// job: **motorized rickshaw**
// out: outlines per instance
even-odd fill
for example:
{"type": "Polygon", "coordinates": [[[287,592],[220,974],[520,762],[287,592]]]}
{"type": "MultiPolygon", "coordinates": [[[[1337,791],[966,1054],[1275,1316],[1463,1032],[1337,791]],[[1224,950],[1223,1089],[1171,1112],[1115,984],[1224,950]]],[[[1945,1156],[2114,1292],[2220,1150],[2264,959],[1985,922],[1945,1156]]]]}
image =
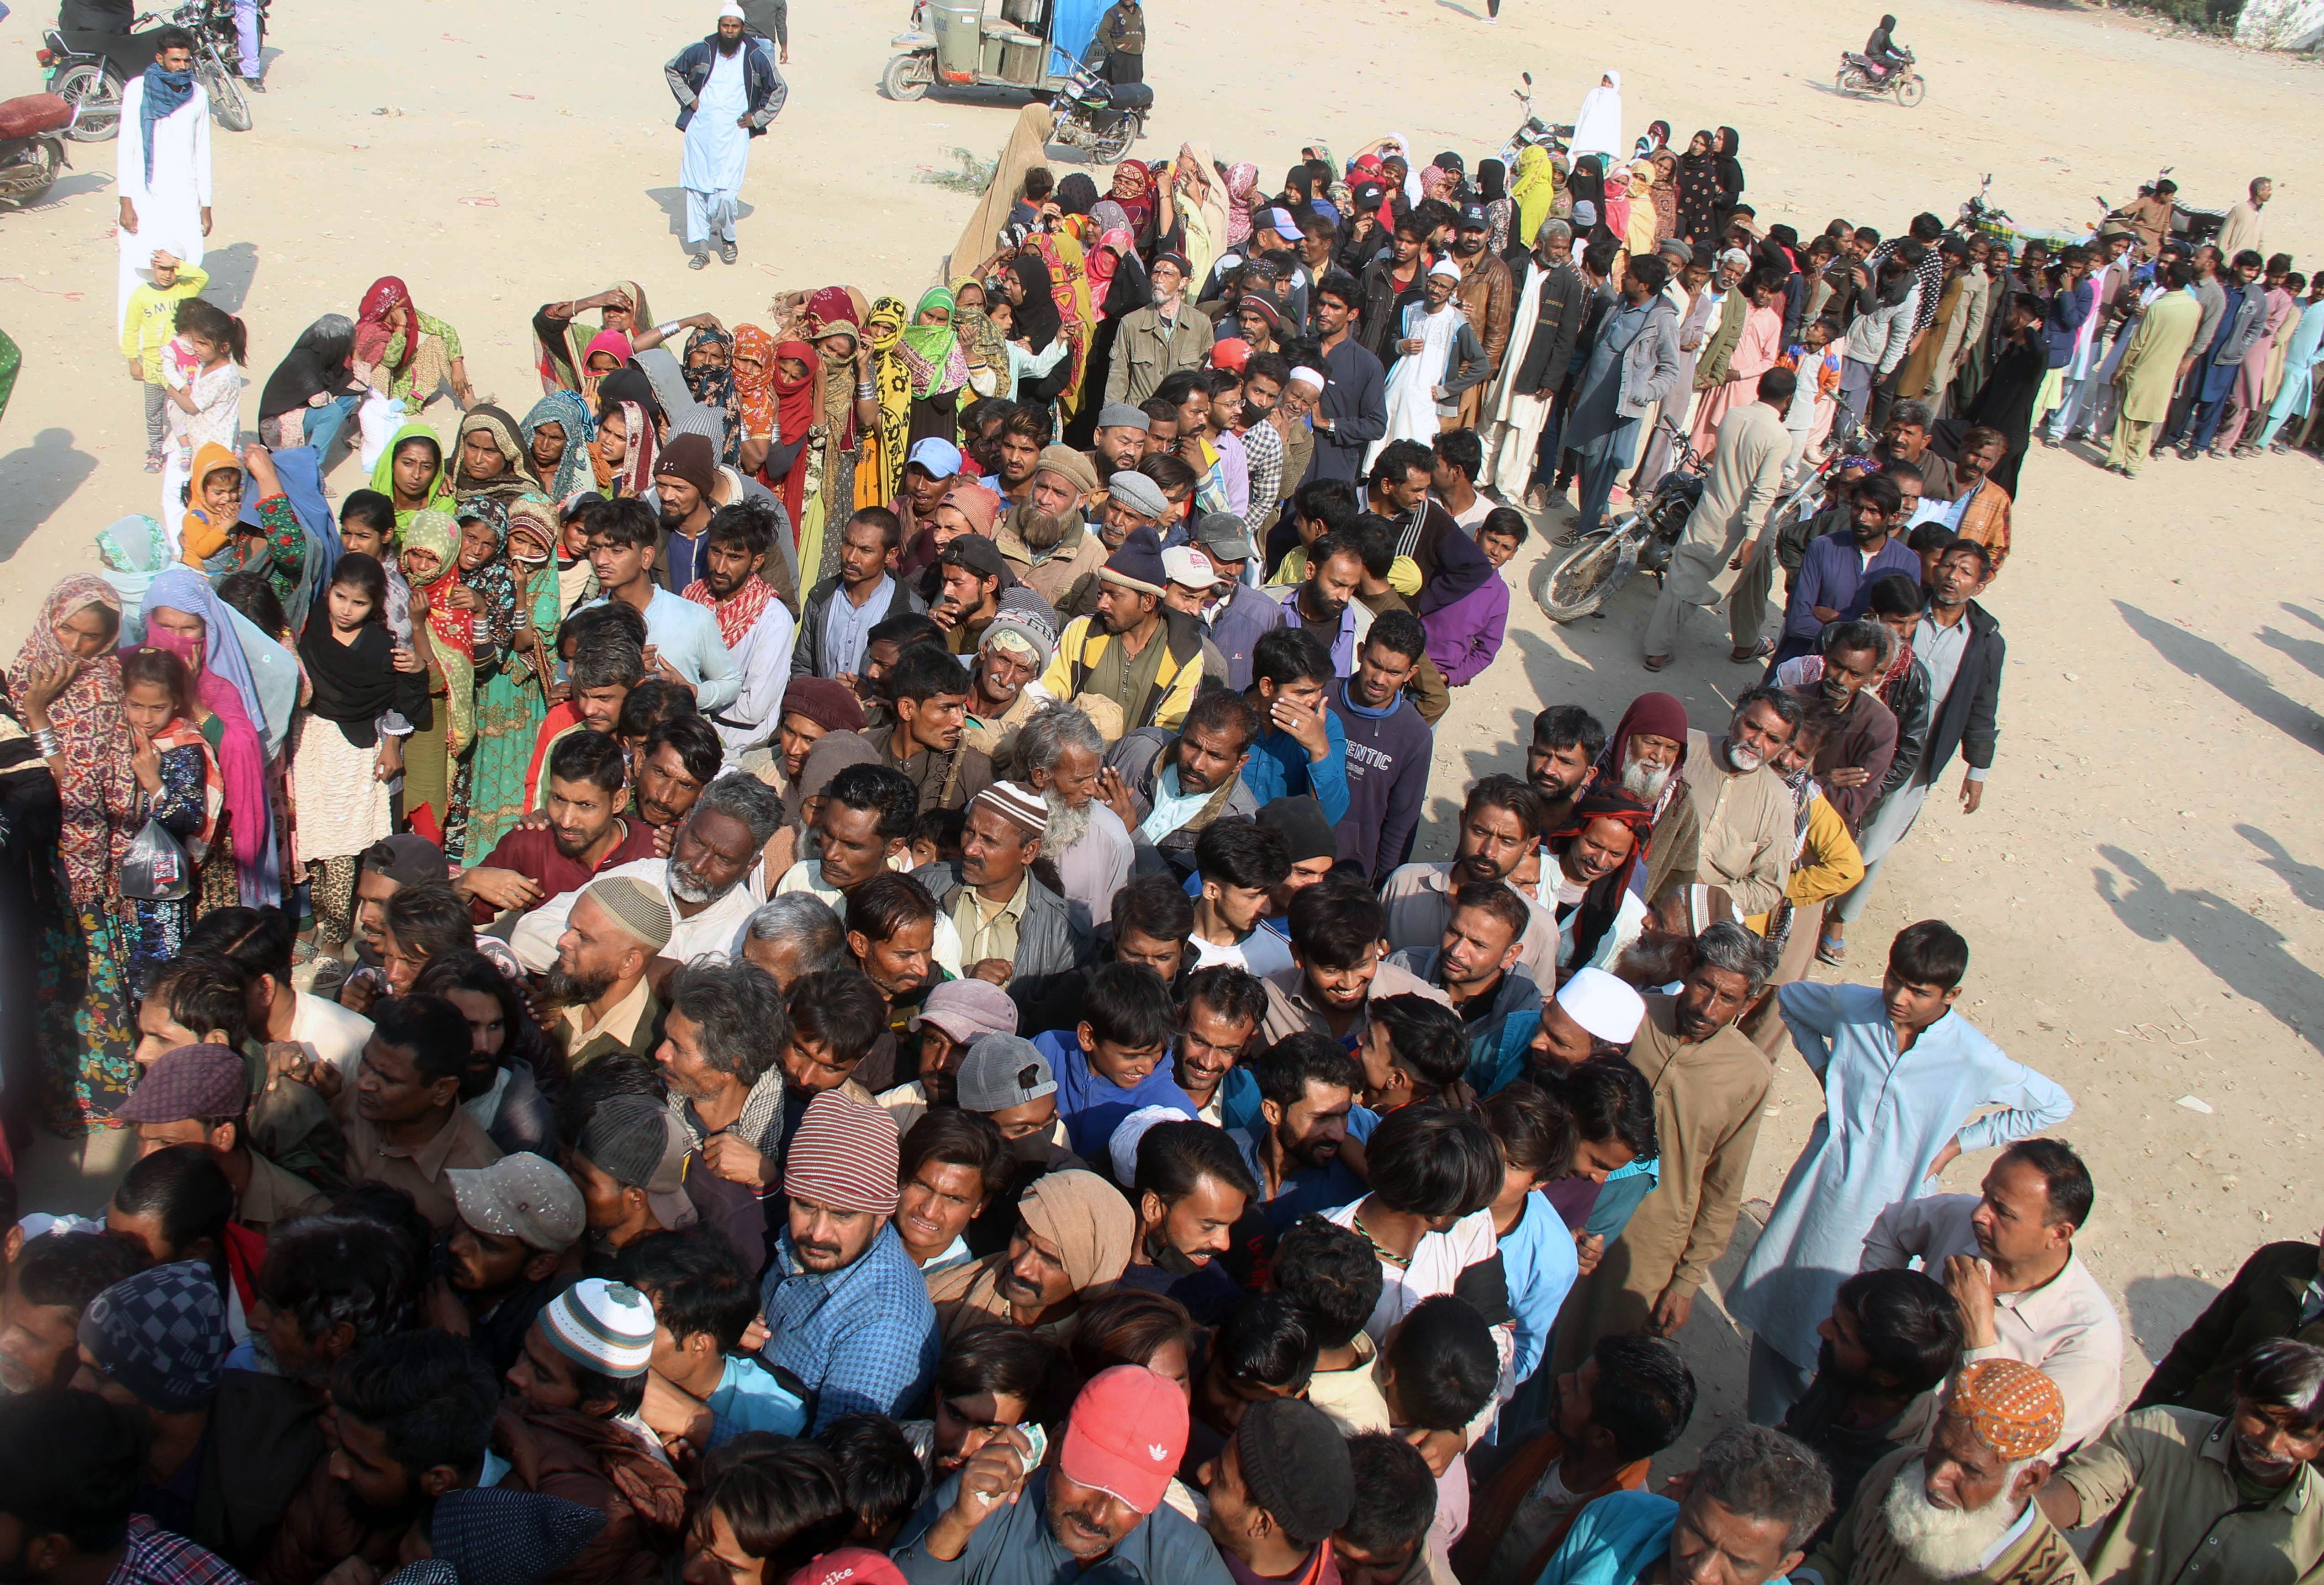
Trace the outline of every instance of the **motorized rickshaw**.
{"type": "Polygon", "coordinates": [[[886,65],[881,88],[892,100],[916,101],[934,88],[1014,88],[1052,100],[1059,111],[1054,144],[1087,148],[1101,161],[1115,161],[1137,139],[1153,100],[1147,84],[1110,84],[1094,69],[1103,51],[1094,36],[1107,0],[1000,0],[997,14],[987,14],[982,0],[916,0],[910,29],[892,41],[901,51],[886,65]]]}

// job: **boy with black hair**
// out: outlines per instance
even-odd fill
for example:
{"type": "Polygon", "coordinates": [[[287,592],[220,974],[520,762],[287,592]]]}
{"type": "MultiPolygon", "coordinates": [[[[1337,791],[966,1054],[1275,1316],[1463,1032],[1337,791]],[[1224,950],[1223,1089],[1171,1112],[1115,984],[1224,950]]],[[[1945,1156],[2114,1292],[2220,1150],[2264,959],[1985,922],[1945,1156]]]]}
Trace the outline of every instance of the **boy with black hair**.
{"type": "Polygon", "coordinates": [[[1841,1277],[1860,1260],[1864,1238],[1886,1207],[1912,1199],[1960,1154],[2042,1135],[2070,1116],[2073,1101],[2054,1080],[2012,1060],[1953,1010],[1970,958],[1967,941],[1942,921],[1923,920],[1897,933],[1881,987],[1794,982],[1776,993],[1792,1039],[1824,1088],[1829,1114],[1794,1163],[1730,1294],[1730,1312],[1754,1330],[1749,1412],[1757,1423],[1775,1424],[1808,1388],[1820,1353],[1816,1327],[1829,1312],[1841,1277]]]}
{"type": "Polygon", "coordinates": [[[26,1241],[6,1272],[5,1287],[0,1287],[0,1394],[21,1395],[44,1388],[69,1386],[78,1366],[78,1329],[81,1315],[97,1294],[137,1271],[141,1260],[124,1240],[86,1232],[51,1232],[26,1241]]]}
{"type": "Polygon", "coordinates": [[[1500,1332],[1468,1299],[1444,1293],[1427,1299],[1406,1314],[1385,1339],[1374,1372],[1396,1433],[1414,1441],[1437,1478],[1438,1506],[1431,1533],[1447,1547],[1469,1528],[1470,1489],[1465,1462],[1465,1448],[1494,1399],[1501,1371],[1500,1332]]]}
{"type": "Polygon", "coordinates": [[[714,1449],[747,1432],[766,1432],[787,1437],[798,1435],[807,1424],[806,1403],[757,1360],[739,1351],[742,1336],[760,1312],[759,1281],[727,1239],[700,1228],[650,1233],[623,1247],[613,1265],[614,1276],[641,1293],[651,1305],[656,1330],[639,1415],[669,1448],[714,1449]]]}
{"type": "Polygon", "coordinates": [[[636,499],[622,499],[593,509],[586,519],[587,555],[602,592],[593,604],[619,601],[644,614],[648,631],[647,661],[649,672],[687,685],[701,710],[713,713],[733,704],[739,693],[742,679],[712,610],[656,583],[653,575],[660,528],[655,511],[636,499]]]}
{"type": "Polygon", "coordinates": [[[1085,1160],[1103,1161],[1114,1129],[1132,1113],[1149,1106],[1166,1107],[1193,1117],[1194,1105],[1172,1080],[1164,1061],[1176,1031],[1177,1012],[1163,976],[1144,963],[1117,961],[1102,965],[1088,975],[1078,1024],[1073,1029],[1054,1029],[1039,1034],[1032,1044],[1051,1064],[1057,1086],[1057,1108],[1074,1153],[1085,1160]]]}
{"type": "Polygon", "coordinates": [[[1189,941],[1198,969],[1224,964],[1262,977],[1291,968],[1290,951],[1284,939],[1259,926],[1291,868],[1287,849],[1280,835],[1242,817],[1214,820],[1195,840],[1194,856],[1201,887],[1189,941]]]}
{"type": "Polygon", "coordinates": [[[1536,1376],[1554,1320],[1579,1274],[1577,1239],[1542,1191],[1546,1185],[1577,1169],[1602,1177],[1606,1168],[1593,1153],[1584,1166],[1573,1120],[1560,1095],[1520,1080],[1482,1102],[1481,1114],[1501,1147],[1505,1181],[1490,1207],[1514,1319],[1514,1354],[1510,1379],[1518,1386],[1499,1416],[1504,1441],[1528,1431],[1547,1414],[1546,1389],[1554,1384],[1536,1376]]]}
{"type": "Polygon", "coordinates": [[[128,1247],[146,1266],[198,1260],[217,1274],[223,1292],[227,1261],[227,1225],[234,1209],[233,1189],[225,1173],[204,1148],[179,1145],[146,1154],[132,1164],[116,1187],[105,1210],[105,1234],[128,1247]]]}
{"type": "Polygon", "coordinates": [[[1356,1053],[1366,1075],[1361,1104],[1381,1117],[1408,1106],[1438,1104],[1444,1092],[1462,1083],[1470,1067],[1467,1036],[1458,1016],[1440,1003],[1407,993],[1391,996],[1373,996],[1367,1003],[1368,1028],[1356,1053]]]}
{"type": "Polygon", "coordinates": [[[1193,1428],[1188,1451],[1193,1462],[1181,1465],[1188,1472],[1217,1452],[1226,1439],[1232,1436],[1249,1406],[1273,1399],[1305,1397],[1319,1353],[1304,1312],[1287,1298],[1277,1293],[1248,1294],[1227,1313],[1216,1331],[1193,1389],[1193,1428]]]}
{"type": "Polygon", "coordinates": [[[1369,893],[1325,885],[1305,887],[1292,896],[1288,912],[1292,968],[1265,978],[1269,1011],[1261,1033],[1271,1042],[1307,1030],[1327,1035],[1351,1052],[1361,1045],[1368,1029],[1368,998],[1409,993],[1443,1002],[1443,994],[1405,969],[1387,962],[1388,911],[1369,893]]]}
{"type": "Polygon", "coordinates": [[[884,1415],[861,1413],[834,1421],[816,1440],[837,1462],[843,1493],[855,1521],[848,1543],[882,1553],[890,1549],[902,1527],[918,1506],[927,1481],[918,1456],[899,1423],[884,1415]]]}
{"type": "Polygon", "coordinates": [[[846,969],[803,976],[794,983],[785,1004],[790,1028],[779,1059],[784,1073],[784,1137],[796,1129],[813,1097],[835,1089],[866,1105],[877,1105],[872,1092],[853,1077],[890,1027],[889,1001],[879,986],[861,972],[846,969]]]}
{"type": "Polygon", "coordinates": [[[1468,1529],[1452,1553],[1452,1565],[1464,1585],[1538,1577],[1582,1507],[1609,1492],[1643,1489],[1652,1457],[1675,1443],[1690,1422],[1697,1394],[1696,1383],[1675,1346],[1666,1339],[1626,1335],[1603,1338],[1577,1371],[1558,1378],[1556,1424],[1520,1446],[1476,1492],[1468,1529]]]}
{"type": "Polygon", "coordinates": [[[1348,1449],[1356,1497],[1348,1520],[1333,1537],[1333,1558],[1343,1585],[1431,1585],[1449,1571],[1449,1565],[1439,1568],[1442,1549],[1433,1545],[1431,1535],[1436,1505],[1435,1478],[1417,1448],[1387,1432],[1369,1432],[1350,1437],[1348,1449]]]}
{"type": "Polygon", "coordinates": [[[1500,1359],[1513,1358],[1514,1336],[1506,1275],[1489,1210],[1506,1181],[1500,1145],[1483,1123],[1469,1115],[1436,1108],[1407,1108],[1381,1120],[1365,1145],[1371,1191],[1360,1200],[1324,1213],[1336,1225],[1351,1228],[1370,1241],[1382,1264],[1384,1290],[1365,1330],[1381,1343],[1398,1321],[1428,1299],[1459,1293],[1488,1320],[1500,1359]]]}
{"type": "Polygon", "coordinates": [[[1308,1215],[1282,1233],[1267,1272],[1272,1289],[1300,1307],[1317,1346],[1317,1358],[1306,1395],[1347,1435],[1388,1431],[1392,1423],[1372,1372],[1379,1349],[1364,1328],[1379,1302],[1385,1282],[1381,1266],[1367,1238],[1321,1216],[1308,1215]]]}

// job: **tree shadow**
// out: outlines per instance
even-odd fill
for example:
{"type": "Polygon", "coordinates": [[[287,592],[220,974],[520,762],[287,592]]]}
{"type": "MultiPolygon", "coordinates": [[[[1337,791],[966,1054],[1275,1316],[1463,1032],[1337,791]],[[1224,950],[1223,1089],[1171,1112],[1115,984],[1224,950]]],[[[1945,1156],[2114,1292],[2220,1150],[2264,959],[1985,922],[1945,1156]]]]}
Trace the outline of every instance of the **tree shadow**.
{"type": "Polygon", "coordinates": [[[2324,750],[2324,718],[2281,692],[2264,674],[2213,642],[2119,599],[2115,606],[2130,629],[2149,643],[2165,661],[2187,675],[2207,682],[2253,714],[2312,749],[2324,750]]]}
{"type": "MultiPolygon", "coordinates": [[[[668,220],[668,236],[683,240],[686,212],[686,190],[681,187],[647,189],[647,195],[663,209],[668,220]]],[[[746,200],[738,200],[736,210],[739,234],[739,222],[748,218],[755,212],[754,206],[746,200]]]]}
{"type": "Polygon", "coordinates": [[[2324,869],[2295,860],[2282,844],[2267,832],[2247,824],[2237,824],[2235,831],[2264,854],[2261,864],[2284,880],[2302,904],[2316,910],[2324,910],[2324,869]]]}
{"type": "Polygon", "coordinates": [[[2124,1289],[2124,1300],[2133,1336],[2150,1365],[2160,1362],[2178,1338],[2200,1317],[2219,1291],[2215,1285],[2194,1277],[2175,1275],[2135,1278],[2124,1289]]]}
{"type": "Polygon", "coordinates": [[[2314,1046],[2324,1049],[2324,1031],[2303,1027],[2324,1008],[2324,978],[2292,955],[2283,933],[2209,890],[2172,887],[2136,856],[2113,845],[2101,845],[2098,852],[2114,869],[2094,868],[2094,887],[2126,929],[2149,942],[2174,940],[2230,989],[2257,1004],[2314,1046]]]}
{"type": "Polygon", "coordinates": [[[0,498],[7,501],[11,508],[0,524],[0,561],[8,560],[72,496],[97,468],[97,459],[77,448],[71,431],[54,427],[39,431],[31,444],[0,455],[0,498]]]}
{"type": "Polygon", "coordinates": [[[253,285],[259,261],[258,245],[254,242],[242,240],[216,249],[206,249],[202,267],[210,277],[201,294],[205,300],[232,314],[240,312],[253,285]]]}

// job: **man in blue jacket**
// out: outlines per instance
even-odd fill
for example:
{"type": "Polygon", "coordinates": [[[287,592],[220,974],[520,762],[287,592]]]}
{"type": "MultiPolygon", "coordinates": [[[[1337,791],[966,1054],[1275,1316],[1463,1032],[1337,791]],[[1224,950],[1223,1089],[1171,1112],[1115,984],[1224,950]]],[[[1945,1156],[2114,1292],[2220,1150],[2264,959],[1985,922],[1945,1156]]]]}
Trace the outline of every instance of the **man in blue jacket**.
{"type": "Polygon", "coordinates": [[[685,239],[693,270],[706,268],[714,235],[723,261],[732,265],[739,256],[733,229],[751,138],[761,136],[786,101],[788,88],[771,59],[762,51],[744,47],[745,16],[736,0],[725,0],[714,34],[687,48],[667,63],[664,75],[681,108],[675,124],[686,134],[678,181],[686,195],[685,239]]]}
{"type": "Polygon", "coordinates": [[[1350,792],[1345,773],[1346,737],[1342,723],[1327,704],[1327,691],[1335,680],[1332,662],[1320,638],[1307,630],[1286,627],[1263,635],[1253,649],[1250,695],[1266,718],[1267,730],[1252,746],[1240,774],[1260,808],[1277,799],[1312,793],[1321,805],[1325,818],[1335,825],[1349,812],[1350,792]]]}

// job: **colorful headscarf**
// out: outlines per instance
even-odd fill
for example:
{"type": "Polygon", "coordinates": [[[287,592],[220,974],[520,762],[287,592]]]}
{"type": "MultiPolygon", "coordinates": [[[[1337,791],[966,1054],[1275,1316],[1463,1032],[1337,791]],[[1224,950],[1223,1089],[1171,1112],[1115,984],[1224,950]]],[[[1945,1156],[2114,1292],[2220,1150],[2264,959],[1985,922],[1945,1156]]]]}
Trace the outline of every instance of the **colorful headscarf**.
{"type": "Polygon", "coordinates": [[[106,913],[117,905],[116,867],[134,831],[129,824],[135,794],[127,728],[122,712],[122,690],[118,654],[111,649],[86,658],[68,655],[55,635],[55,627],[81,610],[98,606],[119,616],[123,601],[104,579],[91,573],[65,578],[51,589],[8,678],[9,697],[20,719],[24,716],[30,673],[38,662],[62,662],[78,666],[70,681],[48,708],[49,720],[58,739],[62,773],[57,779],[62,824],[57,840],[57,856],[73,904],[80,911],[106,913]]]}
{"type": "Polygon", "coordinates": [[[492,404],[479,404],[464,414],[456,432],[450,481],[454,495],[465,501],[484,495],[503,501],[528,493],[539,493],[545,487],[537,476],[527,445],[521,440],[516,422],[503,410],[492,404]],[[468,435],[484,432],[508,464],[507,470],[494,479],[480,482],[467,480],[465,474],[465,446],[468,435]]]}
{"type": "Polygon", "coordinates": [[[1556,171],[1548,150],[1536,144],[1520,152],[1508,191],[1517,206],[1517,234],[1512,241],[1533,249],[1542,225],[1551,218],[1557,195],[1556,171]]]}
{"type": "Polygon", "coordinates": [[[389,369],[391,374],[401,375],[410,363],[417,348],[417,311],[409,290],[400,278],[383,277],[375,281],[362,298],[357,317],[358,326],[374,325],[393,336],[394,332],[387,323],[387,315],[399,307],[409,310],[406,333],[401,336],[402,354],[389,369]]]}
{"type": "Polygon", "coordinates": [[[388,496],[392,504],[396,501],[393,476],[393,461],[398,452],[409,440],[424,440],[435,448],[438,459],[437,470],[419,508],[398,508],[396,514],[400,533],[418,511],[448,505],[453,495],[444,465],[444,446],[433,430],[426,422],[413,419],[397,431],[374,468],[369,487],[388,496]]]}
{"type": "MultiPolygon", "coordinates": [[[[990,288],[974,277],[964,277],[950,283],[955,305],[952,322],[972,373],[980,367],[1005,376],[1008,364],[1004,342],[983,306],[967,307],[959,302],[964,288],[975,284],[982,296],[989,296],[990,288]]],[[[996,389],[994,394],[1006,399],[1014,394],[996,389]]]]}
{"type": "Polygon", "coordinates": [[[603,330],[591,338],[585,348],[576,370],[583,396],[592,406],[595,405],[600,382],[608,375],[617,372],[628,364],[634,352],[631,337],[621,331],[603,330]],[[589,368],[589,358],[601,352],[613,356],[616,360],[615,369],[601,373],[589,368]]]}
{"type": "MultiPolygon", "coordinates": [[[[899,491],[908,446],[909,406],[915,391],[911,366],[904,353],[907,310],[900,299],[884,295],[874,301],[863,329],[864,341],[872,350],[871,374],[879,409],[875,479],[881,501],[893,500],[899,491]]],[[[874,463],[876,456],[867,453],[865,464],[874,463]]]]}
{"type": "Polygon", "coordinates": [[[913,322],[901,332],[902,354],[909,370],[913,398],[922,400],[956,392],[968,383],[967,358],[958,332],[950,320],[958,314],[956,300],[951,289],[938,285],[925,292],[912,313],[913,322]],[[941,327],[918,324],[921,317],[936,306],[947,311],[947,323],[941,327]]]}
{"type": "Polygon", "coordinates": [[[447,710],[447,751],[453,757],[462,753],[473,737],[474,635],[472,615],[451,607],[447,597],[461,585],[459,525],[449,511],[429,509],[415,513],[401,533],[402,555],[417,551],[435,553],[440,566],[435,579],[422,583],[405,565],[405,577],[414,592],[425,596],[429,609],[427,617],[436,667],[446,685],[447,710]]]}
{"type": "Polygon", "coordinates": [[[279,855],[274,840],[260,724],[266,718],[255,676],[228,608],[217,598],[207,576],[180,565],[158,574],[145,594],[146,643],[176,653],[194,675],[201,702],[225,724],[218,755],[225,782],[241,901],[252,908],[278,905],[281,900],[279,855]],[[206,629],[197,653],[191,642],[152,624],[152,613],[165,608],[200,617],[206,629]]]}
{"type": "Polygon", "coordinates": [[[741,434],[741,406],[732,362],[735,338],[715,326],[697,326],[687,338],[680,367],[687,389],[697,403],[722,415],[724,439],[721,462],[738,466],[741,434]],[[724,350],[724,363],[698,368],[692,361],[696,351],[712,346],[724,350]]]}
{"type": "Polygon", "coordinates": [[[1611,790],[1620,786],[1630,737],[1640,733],[1665,737],[1680,744],[1680,755],[1653,808],[1658,819],[1683,786],[1689,720],[1684,704],[1667,692],[1651,691],[1637,696],[1627,709],[1596,762],[1596,784],[1611,790]]]}
{"type": "Polygon", "coordinates": [[[122,635],[124,644],[138,628],[144,595],[153,577],[171,561],[168,542],[158,521],[149,516],[134,514],[119,519],[96,534],[95,542],[105,570],[99,574],[119,597],[123,619],[122,635]]]}
{"type": "Polygon", "coordinates": [[[1239,246],[1249,239],[1253,230],[1252,209],[1258,184],[1259,171],[1256,164],[1245,162],[1231,165],[1225,174],[1225,196],[1227,210],[1226,241],[1230,246],[1239,246]]]}
{"type": "Polygon", "coordinates": [[[1978,1438],[2002,1459],[2014,1463],[2039,1456],[2053,1445],[2063,1430],[2065,1404],[2059,1386],[2038,1367],[2015,1359],[1997,1357],[1966,1364],[1955,1380],[1944,1412],[1965,1416],[1978,1438]]]}
{"type": "Polygon", "coordinates": [[[559,389],[542,397],[527,413],[520,428],[527,462],[537,470],[531,462],[533,440],[544,423],[554,423],[561,429],[567,440],[553,478],[545,481],[548,496],[561,503],[590,484],[587,445],[595,438],[596,423],[588,403],[576,392],[559,389]]]}
{"type": "MultiPolygon", "coordinates": [[[[817,422],[817,394],[823,370],[818,351],[806,341],[786,340],[776,345],[770,359],[776,422],[785,444],[803,442],[817,422]],[[805,373],[796,379],[784,375],[780,365],[787,357],[803,364],[805,373]]],[[[810,447],[800,443],[790,468],[779,482],[794,536],[799,532],[806,484],[810,468],[810,447]]]]}
{"type": "Polygon", "coordinates": [[[761,327],[742,323],[734,329],[731,362],[739,423],[733,426],[738,437],[764,438],[776,434],[778,403],[776,385],[776,344],[772,336],[761,327]],[[757,373],[746,373],[742,366],[746,358],[757,364],[757,373]]]}
{"type": "Polygon", "coordinates": [[[591,452],[593,476],[597,487],[618,496],[641,497],[651,487],[653,465],[658,439],[653,419],[641,403],[624,400],[620,405],[626,438],[626,454],[617,471],[601,459],[594,447],[591,452]]]}

